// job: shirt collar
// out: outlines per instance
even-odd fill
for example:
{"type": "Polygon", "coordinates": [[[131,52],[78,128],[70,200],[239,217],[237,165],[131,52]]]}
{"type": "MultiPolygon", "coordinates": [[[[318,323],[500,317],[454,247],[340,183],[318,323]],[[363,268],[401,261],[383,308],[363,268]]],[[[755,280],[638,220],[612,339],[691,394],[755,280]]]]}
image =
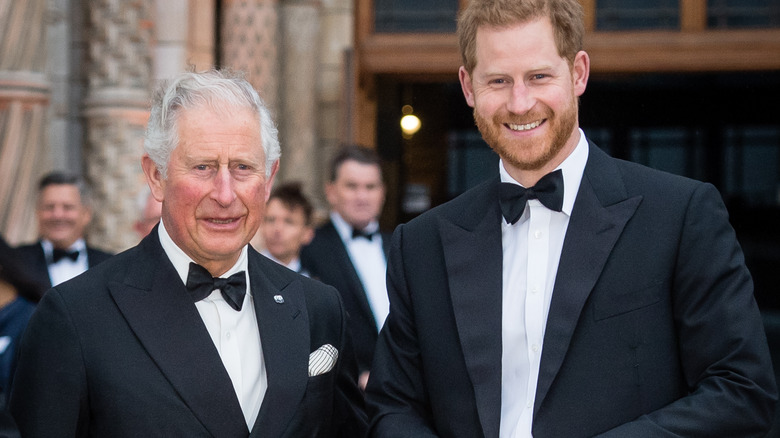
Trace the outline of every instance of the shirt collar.
{"type": "MultiPolygon", "coordinates": [[[[331,211],[330,216],[331,221],[344,242],[349,242],[352,238],[353,227],[349,224],[335,211],[331,211]]],[[[378,220],[373,220],[362,230],[368,233],[373,233],[379,230],[378,220]]]]}
{"type": "MultiPolygon", "coordinates": [[[[568,157],[554,170],[561,169],[563,174],[564,184],[564,197],[562,211],[570,217],[582,178],[589,153],[588,146],[588,142],[582,129],[578,129],[580,135],[578,144],[568,157]]],[[[500,181],[520,184],[511,177],[505,169],[503,160],[500,160],[499,165],[500,181]]]]}
{"type": "MultiPolygon", "coordinates": [[[[194,261],[175,243],[167,232],[162,220],[161,221],[158,230],[158,235],[163,249],[179,275],[185,286],[189,272],[189,263],[194,261]]],[[[222,277],[228,277],[237,272],[244,271],[248,273],[248,250],[246,245],[242,250],[240,255],[235,265],[222,275],[222,277]]],[[[249,293],[249,287],[247,287],[247,293],[249,293]]]]}

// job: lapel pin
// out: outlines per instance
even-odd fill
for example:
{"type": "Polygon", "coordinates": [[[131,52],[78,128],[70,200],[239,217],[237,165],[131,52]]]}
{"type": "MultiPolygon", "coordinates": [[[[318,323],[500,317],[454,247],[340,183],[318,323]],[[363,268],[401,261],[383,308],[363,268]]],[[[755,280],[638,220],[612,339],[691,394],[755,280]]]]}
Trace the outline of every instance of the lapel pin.
{"type": "Polygon", "coordinates": [[[279,304],[280,304],[284,303],[284,299],[282,295],[275,295],[274,297],[274,301],[279,304]]]}

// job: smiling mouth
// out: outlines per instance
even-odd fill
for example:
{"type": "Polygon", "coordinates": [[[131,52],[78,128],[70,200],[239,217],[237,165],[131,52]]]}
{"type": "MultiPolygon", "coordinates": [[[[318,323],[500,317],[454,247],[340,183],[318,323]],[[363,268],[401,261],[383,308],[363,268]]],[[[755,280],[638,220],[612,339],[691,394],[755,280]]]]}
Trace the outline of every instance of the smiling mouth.
{"type": "Polygon", "coordinates": [[[231,223],[235,221],[235,219],[210,219],[209,222],[216,224],[227,224],[231,223]]]}
{"type": "Polygon", "coordinates": [[[535,128],[541,125],[544,121],[544,119],[527,124],[506,124],[506,126],[510,129],[514,131],[527,131],[535,128]]]}

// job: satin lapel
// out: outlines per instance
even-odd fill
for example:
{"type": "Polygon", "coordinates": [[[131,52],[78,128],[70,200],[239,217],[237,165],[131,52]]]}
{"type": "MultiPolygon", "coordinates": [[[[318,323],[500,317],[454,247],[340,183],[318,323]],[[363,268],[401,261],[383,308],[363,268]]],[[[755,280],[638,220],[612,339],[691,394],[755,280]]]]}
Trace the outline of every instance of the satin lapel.
{"type": "Polygon", "coordinates": [[[633,215],[641,202],[641,197],[627,198],[622,178],[611,158],[591,144],[589,158],[572,213],[563,246],[546,327],[534,412],[538,409],[546,396],[562,364],[585,302],[599,278],[613,248],[628,221],[633,215]]]}
{"type": "Polygon", "coordinates": [[[485,436],[498,436],[500,418],[501,388],[502,255],[501,222],[497,193],[498,178],[477,198],[476,205],[470,205],[468,210],[475,213],[467,217],[441,219],[441,236],[454,314],[467,368],[474,388],[478,412],[485,436]]]}
{"type": "Polygon", "coordinates": [[[228,374],[194,304],[190,298],[180,278],[165,255],[155,232],[141,243],[135,265],[129,268],[127,278],[123,283],[115,282],[109,284],[110,292],[129,325],[143,346],[176,391],[210,433],[215,436],[233,437],[246,436],[248,432],[243,415],[228,374]]]}
{"type": "Polygon", "coordinates": [[[332,253],[331,255],[337,259],[337,265],[344,268],[341,274],[348,277],[348,283],[354,286],[347,290],[338,292],[352,294],[354,300],[360,303],[360,308],[368,318],[368,320],[373,321],[374,317],[365,291],[362,283],[358,275],[355,267],[350,258],[345,245],[335,227],[331,222],[325,230],[329,233],[326,235],[331,242],[332,253]]]}
{"type": "Polygon", "coordinates": [[[34,264],[30,267],[35,271],[32,278],[46,279],[46,286],[52,287],[52,283],[50,275],[48,271],[48,265],[46,259],[45,253],[42,246],[41,242],[39,241],[35,249],[34,264]]]}
{"type": "Polygon", "coordinates": [[[308,381],[308,360],[310,352],[309,322],[302,283],[297,279],[288,284],[278,276],[273,275],[273,266],[263,266],[274,262],[264,260],[251,249],[249,262],[251,288],[254,300],[267,375],[268,387],[258,417],[252,430],[252,436],[282,436],[284,432],[297,412],[304,396],[308,381]]]}

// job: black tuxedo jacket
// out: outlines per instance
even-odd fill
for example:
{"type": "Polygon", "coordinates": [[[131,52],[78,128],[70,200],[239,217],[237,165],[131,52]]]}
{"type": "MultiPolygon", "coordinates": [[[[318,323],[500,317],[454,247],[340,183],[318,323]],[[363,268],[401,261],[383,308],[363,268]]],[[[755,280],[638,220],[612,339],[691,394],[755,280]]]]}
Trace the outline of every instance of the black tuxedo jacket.
{"type": "MultiPolygon", "coordinates": [[[[328,221],[316,230],[315,236],[308,246],[303,248],[300,256],[303,269],[309,272],[310,276],[336,288],[341,295],[349,317],[348,326],[355,348],[358,365],[361,371],[365,371],[370,368],[378,335],[375,319],[369,303],[366,292],[344,244],[332,222],[328,221]]],[[[387,259],[391,239],[391,235],[387,233],[381,233],[383,248],[387,259]]]]}
{"type": "MultiPolygon", "coordinates": [[[[771,424],[777,394],[765,334],[752,291],[752,282],[720,196],[712,186],[610,158],[592,144],[564,242],[546,327],[533,415],[533,437],[762,437],[771,424]]],[[[501,410],[502,246],[497,177],[396,229],[387,272],[391,311],[380,336],[366,395],[373,437],[498,437],[501,410]]]]}
{"type": "Polygon", "coordinates": [[[250,248],[248,266],[269,385],[256,422],[250,434],[228,374],[192,300],[163,250],[155,230],[137,246],[50,290],[41,300],[22,341],[19,362],[10,400],[10,410],[23,436],[28,437],[294,437],[360,436],[366,427],[361,394],[355,381],[357,372],[345,330],[345,317],[337,291],[276,264],[250,248]],[[308,377],[309,354],[324,344],[331,344],[339,351],[337,366],[329,372],[315,377],[308,377]],[[275,295],[282,295],[284,303],[276,303],[275,295]]]}
{"type": "MultiPolygon", "coordinates": [[[[47,262],[42,244],[39,240],[38,242],[16,247],[15,250],[19,258],[20,264],[31,276],[41,283],[45,285],[47,289],[52,287],[52,282],[49,275],[47,262]]],[[[88,267],[91,268],[111,257],[112,254],[87,246],[87,257],[88,267]]],[[[41,300],[38,296],[36,301],[41,300]]]]}

